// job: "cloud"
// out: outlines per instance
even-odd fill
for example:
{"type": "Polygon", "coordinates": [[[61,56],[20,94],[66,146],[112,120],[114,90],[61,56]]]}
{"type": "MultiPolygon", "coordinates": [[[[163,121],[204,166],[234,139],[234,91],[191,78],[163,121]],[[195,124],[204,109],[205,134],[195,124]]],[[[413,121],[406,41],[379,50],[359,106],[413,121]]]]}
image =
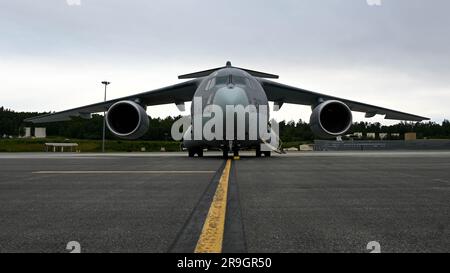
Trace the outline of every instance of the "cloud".
{"type": "MultiPolygon", "coordinates": [[[[450,112],[443,101],[448,100],[450,60],[450,26],[447,14],[450,3],[444,0],[427,1],[415,0],[383,1],[382,6],[373,9],[361,0],[255,1],[230,1],[214,2],[203,0],[169,1],[105,0],[84,0],[80,6],[68,6],[66,1],[1,1],[0,8],[0,72],[5,81],[0,90],[3,104],[14,109],[29,110],[59,110],[98,101],[101,97],[99,82],[106,79],[111,81],[111,96],[119,96],[152,89],[177,82],[176,75],[223,65],[229,59],[236,65],[279,74],[281,82],[313,90],[432,117],[438,120],[450,116],[450,112]]],[[[288,119],[307,118],[309,109],[298,106],[284,106],[280,114],[288,119]],[[303,109],[301,116],[295,109],[303,109]]],[[[164,115],[167,111],[149,108],[149,113],[153,110],[164,115]]]]}
{"type": "Polygon", "coordinates": [[[366,0],[367,4],[370,6],[380,6],[382,5],[382,1],[380,0],[366,0]]]}
{"type": "Polygon", "coordinates": [[[70,6],[80,6],[81,4],[81,0],[66,0],[66,3],[70,6]]]}

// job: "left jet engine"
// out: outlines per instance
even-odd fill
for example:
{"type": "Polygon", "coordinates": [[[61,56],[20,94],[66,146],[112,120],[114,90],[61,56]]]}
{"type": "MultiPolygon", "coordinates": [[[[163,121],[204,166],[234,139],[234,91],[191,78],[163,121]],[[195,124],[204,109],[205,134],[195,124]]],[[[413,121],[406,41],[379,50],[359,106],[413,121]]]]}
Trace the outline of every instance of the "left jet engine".
{"type": "Polygon", "coordinates": [[[112,105],[109,109],[106,116],[106,121],[108,129],[115,135],[121,138],[126,139],[136,139],[141,137],[148,131],[149,127],[149,119],[145,109],[139,104],[135,102],[131,101],[119,101],[112,105]]]}

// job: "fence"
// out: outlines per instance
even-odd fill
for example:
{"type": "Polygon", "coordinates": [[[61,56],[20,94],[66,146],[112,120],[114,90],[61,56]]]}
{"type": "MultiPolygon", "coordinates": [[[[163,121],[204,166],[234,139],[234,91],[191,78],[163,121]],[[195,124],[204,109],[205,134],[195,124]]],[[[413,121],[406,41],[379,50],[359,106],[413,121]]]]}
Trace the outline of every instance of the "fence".
{"type": "Polygon", "coordinates": [[[315,140],[314,145],[314,151],[345,151],[368,150],[450,150],[450,140],[413,140],[407,141],[401,140],[379,141],[335,141],[319,140],[315,140]]]}

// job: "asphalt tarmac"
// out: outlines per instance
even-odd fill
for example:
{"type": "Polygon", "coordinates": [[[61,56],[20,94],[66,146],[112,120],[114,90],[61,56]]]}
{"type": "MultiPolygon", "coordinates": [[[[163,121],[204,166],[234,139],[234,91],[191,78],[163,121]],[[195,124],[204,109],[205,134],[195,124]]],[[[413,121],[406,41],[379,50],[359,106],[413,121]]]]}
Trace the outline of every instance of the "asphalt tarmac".
{"type": "MultiPolygon", "coordinates": [[[[450,252],[450,152],[297,152],[265,158],[256,158],[245,152],[238,161],[233,159],[230,170],[222,252],[357,252],[368,253],[367,244],[375,240],[383,252],[450,252]]],[[[35,153],[31,154],[0,154],[0,252],[70,252],[66,248],[67,242],[78,241],[82,252],[193,252],[199,237],[225,164],[219,153],[206,153],[205,158],[189,158],[184,153],[80,154],[35,153]]]]}

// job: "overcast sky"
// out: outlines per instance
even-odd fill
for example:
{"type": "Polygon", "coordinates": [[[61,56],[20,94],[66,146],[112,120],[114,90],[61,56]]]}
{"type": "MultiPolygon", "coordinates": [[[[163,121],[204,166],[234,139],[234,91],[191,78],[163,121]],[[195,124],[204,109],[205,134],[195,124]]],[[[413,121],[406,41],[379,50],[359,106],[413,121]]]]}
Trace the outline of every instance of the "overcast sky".
{"type": "MultiPolygon", "coordinates": [[[[280,82],[316,91],[429,117],[438,122],[450,116],[450,0],[383,0],[381,6],[369,6],[365,0],[283,0],[277,1],[151,0],[81,0],[81,5],[67,5],[78,0],[0,0],[0,105],[19,111],[57,111],[101,101],[103,97],[102,79],[112,81],[108,91],[108,99],[154,89],[179,82],[177,75],[224,65],[227,60],[238,66],[280,75],[280,82]]],[[[308,120],[311,110],[307,107],[286,104],[274,117],[289,120],[308,120]]],[[[181,114],[174,105],[148,107],[148,114],[153,117],[181,114]]],[[[362,120],[362,115],[355,113],[355,120],[362,120]]],[[[379,117],[367,121],[383,121],[379,117]]]]}

